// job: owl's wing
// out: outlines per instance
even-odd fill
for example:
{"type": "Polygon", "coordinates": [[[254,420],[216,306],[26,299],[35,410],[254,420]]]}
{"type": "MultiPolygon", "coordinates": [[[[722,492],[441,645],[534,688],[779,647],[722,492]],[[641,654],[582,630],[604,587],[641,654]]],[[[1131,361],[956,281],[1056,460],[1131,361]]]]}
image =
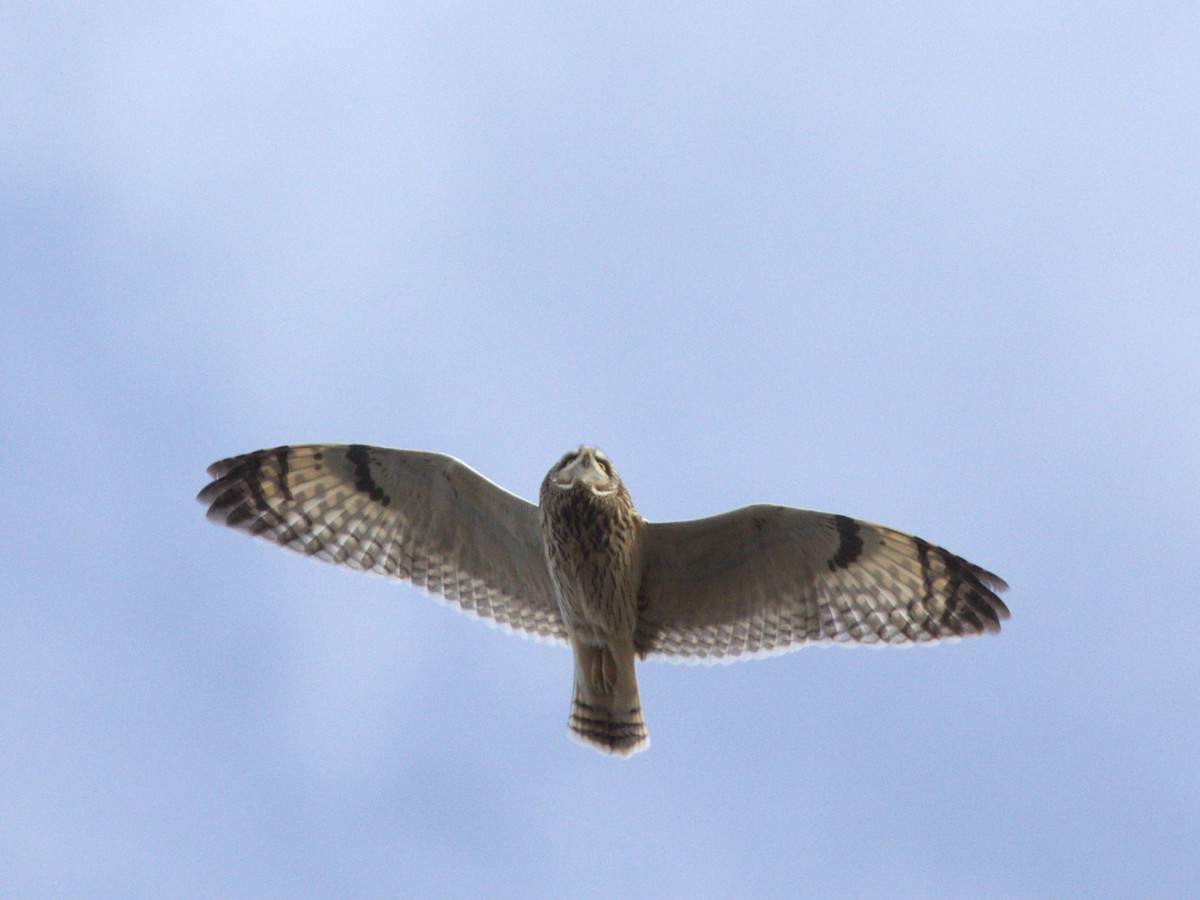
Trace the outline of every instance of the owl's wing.
{"type": "Polygon", "coordinates": [[[445,455],[356,445],[297,445],[264,450],[219,461],[207,469],[214,480],[197,495],[212,520],[316,558],[410,582],[454,603],[462,609],[512,630],[555,641],[567,640],[545,562],[537,507],[501,489],[458,460],[445,455]]]}
{"type": "Polygon", "coordinates": [[[705,519],[674,523],[648,523],[645,532],[645,568],[639,595],[639,624],[635,639],[639,655],[705,662],[782,652],[807,643],[922,643],[998,631],[1009,612],[995,592],[1007,587],[1000,578],[922,539],[848,517],[761,504],[705,519]]]}

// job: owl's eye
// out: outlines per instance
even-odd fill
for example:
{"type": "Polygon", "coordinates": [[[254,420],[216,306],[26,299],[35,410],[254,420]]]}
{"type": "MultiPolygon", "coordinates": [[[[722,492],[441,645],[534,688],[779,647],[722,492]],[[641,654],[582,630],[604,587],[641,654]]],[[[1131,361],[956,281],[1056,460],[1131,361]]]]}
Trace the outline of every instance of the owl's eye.
{"type": "Polygon", "coordinates": [[[601,457],[597,457],[598,462],[606,474],[610,476],[613,474],[612,466],[606,458],[601,457]]]}

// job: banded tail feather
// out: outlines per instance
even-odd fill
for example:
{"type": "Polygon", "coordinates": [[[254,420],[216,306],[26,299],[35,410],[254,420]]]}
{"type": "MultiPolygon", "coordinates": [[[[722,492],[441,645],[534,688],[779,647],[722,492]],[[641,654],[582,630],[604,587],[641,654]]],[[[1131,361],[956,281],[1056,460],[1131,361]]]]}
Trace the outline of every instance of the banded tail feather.
{"type": "Polygon", "coordinates": [[[639,704],[631,707],[589,703],[581,699],[579,687],[575,687],[568,727],[580,741],[609,754],[626,757],[649,747],[648,733],[639,704]]]}
{"type": "Polygon", "coordinates": [[[648,733],[642,714],[635,667],[635,651],[630,641],[599,646],[575,643],[575,676],[571,710],[568,723],[570,729],[579,740],[605,753],[626,757],[649,747],[648,733]]]}

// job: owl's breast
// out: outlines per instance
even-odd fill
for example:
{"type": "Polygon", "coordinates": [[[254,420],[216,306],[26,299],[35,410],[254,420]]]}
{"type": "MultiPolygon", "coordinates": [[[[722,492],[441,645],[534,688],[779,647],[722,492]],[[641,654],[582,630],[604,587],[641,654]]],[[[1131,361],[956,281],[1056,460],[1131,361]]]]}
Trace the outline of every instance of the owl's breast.
{"type": "Polygon", "coordinates": [[[629,637],[636,628],[636,568],[638,533],[635,513],[598,498],[586,490],[554,491],[543,499],[541,511],[543,540],[547,563],[562,615],[569,632],[587,642],[602,642],[611,637],[629,637]]]}

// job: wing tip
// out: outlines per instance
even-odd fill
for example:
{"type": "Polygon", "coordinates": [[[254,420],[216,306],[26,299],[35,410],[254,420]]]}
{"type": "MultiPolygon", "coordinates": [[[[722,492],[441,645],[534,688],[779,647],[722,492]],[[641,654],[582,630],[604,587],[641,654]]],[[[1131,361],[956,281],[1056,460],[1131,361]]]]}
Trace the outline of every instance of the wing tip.
{"type": "Polygon", "coordinates": [[[973,564],[968,564],[972,575],[980,583],[982,598],[991,612],[995,614],[995,620],[990,617],[985,617],[983,631],[987,633],[997,633],[1001,630],[999,622],[1007,620],[1011,617],[1010,611],[998,594],[1009,589],[1008,583],[996,574],[973,564]]]}
{"type": "Polygon", "coordinates": [[[986,629],[990,632],[997,633],[1001,630],[1000,622],[1010,619],[1011,615],[1009,608],[1000,598],[993,595],[990,599],[990,606],[997,616],[997,620],[994,624],[995,628],[986,629]]]}
{"type": "Polygon", "coordinates": [[[220,495],[221,491],[225,486],[225,482],[221,479],[215,479],[204,486],[197,494],[195,499],[202,504],[211,507],[220,495]]]}
{"type": "Polygon", "coordinates": [[[1003,592],[1009,590],[1009,584],[1001,577],[987,570],[972,564],[972,574],[979,579],[982,584],[994,592],[1003,592]]]}
{"type": "Polygon", "coordinates": [[[212,463],[207,467],[206,472],[210,478],[215,480],[223,477],[228,474],[240,464],[251,453],[237,456],[225,458],[212,463]]]}

